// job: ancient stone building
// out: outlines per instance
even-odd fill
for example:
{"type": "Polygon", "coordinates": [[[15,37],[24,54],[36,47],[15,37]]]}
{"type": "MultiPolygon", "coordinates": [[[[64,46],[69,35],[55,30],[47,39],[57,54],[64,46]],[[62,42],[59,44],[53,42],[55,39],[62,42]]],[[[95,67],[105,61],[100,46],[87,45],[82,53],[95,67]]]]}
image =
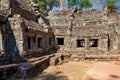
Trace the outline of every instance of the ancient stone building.
{"type": "Polygon", "coordinates": [[[60,51],[66,51],[70,52],[79,53],[84,52],[93,54],[94,53],[98,54],[105,53],[118,53],[120,48],[120,14],[116,13],[109,13],[107,9],[107,8],[100,10],[84,11],[80,10],[73,9],[75,10],[67,10],[65,6],[65,4],[61,3],[63,6],[60,11],[53,11],[49,13],[49,16],[45,17],[43,14],[38,11],[38,5],[32,2],[34,1],[31,0],[2,0],[0,3],[1,8],[0,9],[0,27],[1,33],[0,38],[0,47],[1,55],[6,54],[10,54],[9,58],[13,57],[13,61],[16,61],[17,56],[22,55],[22,56],[29,55],[33,55],[31,56],[37,55],[41,56],[55,49],[57,49],[60,51]]]}
{"type": "Polygon", "coordinates": [[[49,20],[46,18],[45,18],[43,14],[38,11],[38,5],[31,2],[32,1],[14,0],[2,0],[0,3],[1,8],[0,15],[0,33],[1,31],[0,38],[0,56],[1,54],[0,60],[3,61],[8,61],[17,62],[17,59],[19,63],[21,60],[22,59],[18,57],[29,55],[35,56],[36,55],[41,56],[47,54],[52,50],[54,49],[54,34],[50,26],[49,25],[49,20]],[[13,59],[15,60],[10,60],[13,59]]]}
{"type": "Polygon", "coordinates": [[[97,53],[108,53],[119,52],[120,48],[119,30],[120,28],[120,14],[116,13],[108,13],[108,11],[106,8],[102,10],[82,11],[76,10],[77,9],[73,10],[68,10],[54,11],[48,14],[51,15],[48,17],[50,22],[50,26],[54,29],[54,33],[56,40],[56,44],[59,44],[58,49],[62,51],[68,51],[80,53],[81,52],[92,53],[90,54],[97,53]]]}

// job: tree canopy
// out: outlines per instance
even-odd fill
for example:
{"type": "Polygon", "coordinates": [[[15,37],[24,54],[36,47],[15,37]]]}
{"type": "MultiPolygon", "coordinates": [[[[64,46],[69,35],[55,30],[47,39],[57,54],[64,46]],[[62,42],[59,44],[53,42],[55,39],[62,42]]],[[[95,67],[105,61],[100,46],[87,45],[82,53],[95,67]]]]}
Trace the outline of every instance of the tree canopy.
{"type": "Polygon", "coordinates": [[[104,7],[108,7],[109,11],[112,12],[116,12],[116,11],[119,7],[115,4],[120,0],[109,0],[105,3],[104,7]]]}
{"type": "Polygon", "coordinates": [[[93,6],[93,2],[92,4],[91,0],[68,0],[68,8],[72,8],[70,9],[74,8],[81,9],[85,9],[89,8],[93,6]]]}
{"type": "Polygon", "coordinates": [[[39,4],[39,10],[45,13],[48,12],[54,8],[52,7],[59,7],[59,1],[57,0],[35,0],[33,1],[39,4]]]}
{"type": "MultiPolygon", "coordinates": [[[[111,11],[110,12],[116,11],[118,8],[119,7],[115,4],[118,3],[120,0],[95,0],[95,1],[94,3],[94,0],[67,0],[67,5],[68,9],[71,9],[76,8],[82,10],[88,9],[91,8],[92,10],[92,6],[96,4],[99,5],[103,5],[103,7],[109,7],[107,8],[111,11]],[[95,2],[100,2],[98,3],[95,2]]],[[[39,10],[45,13],[50,12],[48,11],[53,10],[54,7],[60,7],[60,3],[58,2],[61,0],[34,0],[35,2],[39,4],[39,10]]]]}
{"type": "MultiPolygon", "coordinates": [[[[60,7],[59,0],[34,0],[35,2],[39,4],[39,9],[40,11],[47,12],[53,9],[53,7],[60,7]]],[[[92,4],[91,0],[68,0],[68,5],[67,3],[68,7],[68,8],[73,9],[74,8],[81,9],[85,9],[91,7],[92,7],[93,3],[92,4]]]]}

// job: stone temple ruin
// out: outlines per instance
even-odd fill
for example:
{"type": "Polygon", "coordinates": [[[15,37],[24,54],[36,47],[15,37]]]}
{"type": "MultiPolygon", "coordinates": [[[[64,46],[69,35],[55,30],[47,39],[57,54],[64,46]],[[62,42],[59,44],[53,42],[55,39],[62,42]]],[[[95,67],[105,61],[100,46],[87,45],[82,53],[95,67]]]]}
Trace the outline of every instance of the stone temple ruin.
{"type": "Polygon", "coordinates": [[[110,54],[119,54],[120,46],[120,14],[118,13],[109,13],[106,7],[102,10],[83,11],[74,9],[75,10],[67,10],[67,9],[63,7],[60,11],[52,11],[48,14],[50,15],[46,17],[39,11],[38,10],[38,5],[32,2],[34,1],[31,0],[0,0],[0,34],[0,64],[1,65],[16,63],[20,63],[26,61],[25,58],[28,57],[42,56],[51,54],[53,51],[69,53],[74,54],[79,54],[83,53],[92,55],[94,54],[98,55],[105,54],[109,55],[110,54]]]}
{"type": "Polygon", "coordinates": [[[77,52],[85,51],[92,52],[111,52],[109,53],[116,51],[114,52],[119,51],[120,48],[119,43],[119,26],[120,14],[116,13],[113,13],[107,14],[107,11],[103,10],[99,11],[98,10],[86,11],[79,11],[75,12],[75,13],[70,10],[66,10],[68,11],[57,11],[51,12],[49,17],[50,25],[54,30],[55,39],[57,40],[57,44],[60,45],[60,50],[70,51],[77,52]]]}

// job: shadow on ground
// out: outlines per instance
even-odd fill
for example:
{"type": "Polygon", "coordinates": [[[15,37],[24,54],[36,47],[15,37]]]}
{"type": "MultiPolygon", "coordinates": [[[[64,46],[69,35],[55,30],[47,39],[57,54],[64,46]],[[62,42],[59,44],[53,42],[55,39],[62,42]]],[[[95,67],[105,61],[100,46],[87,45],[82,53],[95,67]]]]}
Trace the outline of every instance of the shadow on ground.
{"type": "Polygon", "coordinates": [[[111,74],[110,77],[115,78],[120,78],[118,75],[115,75],[111,74]]]}
{"type": "Polygon", "coordinates": [[[62,74],[62,72],[60,70],[59,72],[51,73],[52,74],[48,73],[50,74],[45,73],[41,73],[41,75],[34,77],[28,80],[69,80],[67,76],[62,74]]]}

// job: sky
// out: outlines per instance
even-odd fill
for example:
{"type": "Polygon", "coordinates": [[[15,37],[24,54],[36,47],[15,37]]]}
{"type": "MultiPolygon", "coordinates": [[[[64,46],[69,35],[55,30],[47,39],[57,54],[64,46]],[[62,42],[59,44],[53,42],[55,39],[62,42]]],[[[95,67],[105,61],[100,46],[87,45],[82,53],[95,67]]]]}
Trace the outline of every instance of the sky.
{"type": "MultiPolygon", "coordinates": [[[[93,7],[89,9],[98,9],[98,10],[102,9],[105,2],[107,2],[107,0],[102,0],[102,2],[100,2],[97,0],[91,0],[93,3],[93,7]]],[[[53,10],[59,10],[59,7],[54,7],[53,10]]],[[[116,3],[117,6],[120,6],[120,0],[117,2],[119,3],[116,3]]],[[[69,0],[66,0],[66,4],[67,2],[69,0]]],[[[120,10],[117,11],[120,12],[120,10]]]]}

